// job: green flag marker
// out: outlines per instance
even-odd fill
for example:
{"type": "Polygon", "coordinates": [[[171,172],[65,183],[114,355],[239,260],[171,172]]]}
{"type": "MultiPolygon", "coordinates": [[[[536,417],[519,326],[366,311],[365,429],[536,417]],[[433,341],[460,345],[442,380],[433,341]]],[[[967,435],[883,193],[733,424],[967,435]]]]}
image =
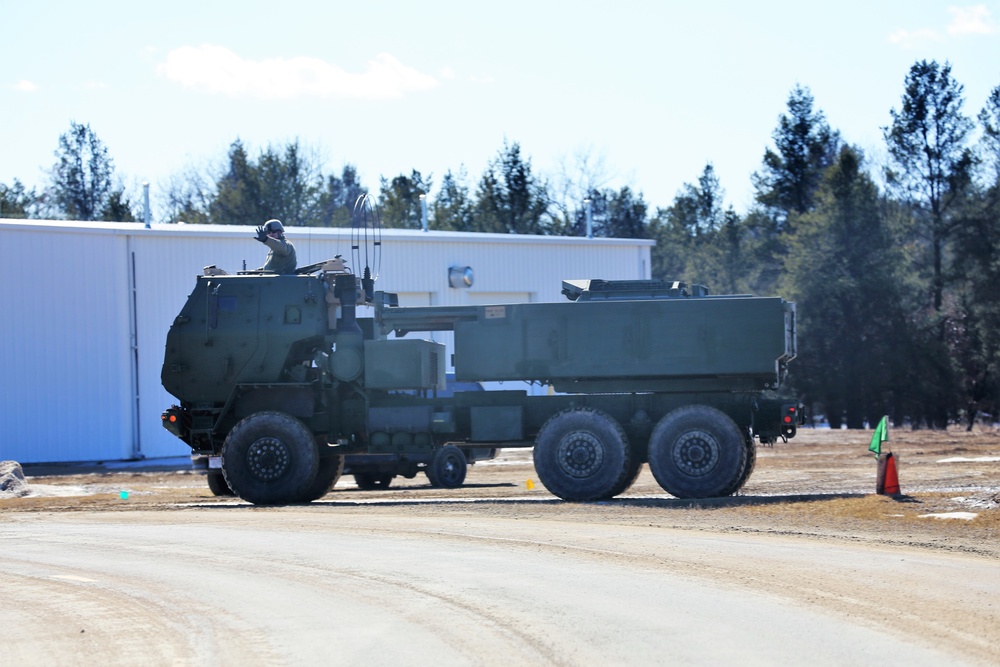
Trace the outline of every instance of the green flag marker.
{"type": "Polygon", "coordinates": [[[882,442],[888,440],[887,416],[883,416],[874,431],[869,447],[869,451],[873,452],[876,458],[880,456],[882,442]]]}

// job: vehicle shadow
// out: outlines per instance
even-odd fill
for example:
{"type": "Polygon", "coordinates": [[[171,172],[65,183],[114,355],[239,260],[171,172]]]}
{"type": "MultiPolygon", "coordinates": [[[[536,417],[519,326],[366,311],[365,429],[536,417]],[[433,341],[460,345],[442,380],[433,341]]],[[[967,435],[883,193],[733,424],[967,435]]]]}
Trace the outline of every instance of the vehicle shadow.
{"type": "MultiPolygon", "coordinates": [[[[330,493],[334,494],[349,493],[384,493],[433,490],[444,491],[449,490],[438,487],[434,487],[429,483],[424,484],[411,484],[403,486],[391,486],[387,488],[382,488],[367,490],[351,486],[339,488],[334,488],[330,493]]],[[[502,483],[463,483],[460,488],[462,489],[489,488],[514,488],[519,486],[519,484],[510,482],[502,483]]]]}
{"type": "MultiPolygon", "coordinates": [[[[679,499],[667,496],[661,497],[627,497],[581,502],[567,501],[551,496],[500,498],[469,498],[465,497],[445,498],[388,498],[381,494],[393,490],[388,489],[370,498],[363,497],[366,492],[359,492],[360,497],[338,499],[335,492],[313,502],[284,505],[298,507],[352,507],[377,505],[391,507],[449,505],[461,504],[542,506],[571,504],[583,506],[611,506],[674,509],[701,509],[705,510],[785,504],[807,502],[826,502],[841,499],[864,497],[871,494],[857,493],[828,493],[763,496],[739,496],[699,499],[679,499]]],[[[233,497],[228,503],[185,503],[185,507],[204,509],[231,509],[243,507],[283,507],[279,506],[255,506],[233,497]]],[[[518,486],[515,484],[484,484],[480,485],[466,485],[462,488],[476,487],[485,488],[493,487],[518,486]]],[[[904,502],[916,500],[903,497],[896,499],[904,502]]],[[[412,490],[416,487],[406,487],[400,490],[412,490]]]]}
{"type": "MultiPolygon", "coordinates": [[[[868,495],[863,493],[848,493],[824,493],[757,496],[752,495],[697,499],[681,499],[669,497],[659,498],[620,498],[613,501],[623,505],[637,507],[657,507],[683,509],[711,509],[760,506],[807,502],[820,502],[851,498],[859,498],[868,495]]],[[[599,505],[612,501],[598,501],[599,505]]]]}

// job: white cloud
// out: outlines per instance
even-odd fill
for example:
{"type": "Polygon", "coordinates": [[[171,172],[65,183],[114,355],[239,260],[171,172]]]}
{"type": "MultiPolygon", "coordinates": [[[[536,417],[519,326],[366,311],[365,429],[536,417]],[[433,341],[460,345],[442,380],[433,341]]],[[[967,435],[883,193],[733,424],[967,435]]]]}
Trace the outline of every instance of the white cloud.
{"type": "Polygon", "coordinates": [[[941,41],[941,36],[935,31],[931,29],[922,29],[914,30],[898,29],[889,35],[888,39],[891,43],[896,44],[905,48],[913,48],[924,42],[931,41],[941,41]]]}
{"type": "Polygon", "coordinates": [[[33,82],[26,80],[21,80],[14,84],[13,84],[12,88],[20,92],[31,93],[35,92],[39,90],[39,86],[33,82]]]}
{"type": "Polygon", "coordinates": [[[949,7],[949,11],[952,15],[952,21],[947,30],[948,34],[953,35],[982,34],[993,34],[997,32],[997,26],[985,4],[966,7],[949,7]]]}
{"type": "Polygon", "coordinates": [[[158,73],[183,86],[206,92],[269,99],[283,99],[301,96],[334,97],[360,99],[390,99],[402,97],[406,93],[428,90],[439,85],[437,79],[405,65],[388,53],[378,54],[362,73],[348,73],[340,67],[317,58],[301,57],[256,60],[244,59],[225,47],[213,45],[203,45],[198,47],[186,46],[169,51],[165,62],[158,66],[158,73]]]}

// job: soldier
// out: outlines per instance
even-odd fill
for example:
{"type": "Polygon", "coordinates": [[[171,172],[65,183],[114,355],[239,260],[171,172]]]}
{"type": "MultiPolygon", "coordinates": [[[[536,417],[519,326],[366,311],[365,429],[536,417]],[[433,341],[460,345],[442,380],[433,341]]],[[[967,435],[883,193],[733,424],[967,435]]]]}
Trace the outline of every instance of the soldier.
{"type": "Polygon", "coordinates": [[[268,246],[269,250],[265,263],[260,270],[283,274],[293,274],[296,269],[297,263],[295,250],[293,244],[286,240],[282,223],[276,219],[270,219],[262,226],[256,228],[256,239],[268,246]]]}

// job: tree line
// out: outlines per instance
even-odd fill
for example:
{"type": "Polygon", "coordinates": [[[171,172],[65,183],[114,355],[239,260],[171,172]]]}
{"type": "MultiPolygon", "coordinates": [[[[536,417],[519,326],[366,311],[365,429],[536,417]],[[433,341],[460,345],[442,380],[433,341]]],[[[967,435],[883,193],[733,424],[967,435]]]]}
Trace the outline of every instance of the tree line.
{"type": "MultiPolygon", "coordinates": [[[[795,85],[752,180],[756,203],[743,214],[724,204],[725,192],[710,162],[692,183],[683,184],[669,206],[650,209],[639,190],[605,187],[602,166],[581,155],[574,171],[551,181],[538,176],[517,142],[505,142],[474,184],[463,169],[446,171],[432,197],[433,177],[417,171],[381,179],[375,192],[364,186],[352,164],[335,174],[325,174],[315,152],[295,141],[252,154],[240,140],[233,141],[220,167],[182,170],[163,189],[167,221],[244,225],[275,217],[293,226],[349,226],[353,204],[362,193],[377,194],[384,226],[420,229],[424,215],[431,230],[582,236],[589,222],[594,237],[654,238],[652,276],[708,285],[714,293],[779,294],[797,303],[799,352],[787,390],[827,417],[832,427],[864,428],[888,413],[895,425],[940,428],[959,421],[971,428],[976,418],[1000,419],[1000,86],[995,87],[976,116],[965,112],[964,90],[947,63],[915,62],[906,74],[899,106],[890,110],[891,121],[883,130],[886,154],[879,165],[831,127],[806,86],[795,85]]],[[[132,221],[140,211],[115,176],[111,157],[89,126],[74,123],[60,139],[48,186],[39,192],[0,182],[0,216],[132,221]]]]}

